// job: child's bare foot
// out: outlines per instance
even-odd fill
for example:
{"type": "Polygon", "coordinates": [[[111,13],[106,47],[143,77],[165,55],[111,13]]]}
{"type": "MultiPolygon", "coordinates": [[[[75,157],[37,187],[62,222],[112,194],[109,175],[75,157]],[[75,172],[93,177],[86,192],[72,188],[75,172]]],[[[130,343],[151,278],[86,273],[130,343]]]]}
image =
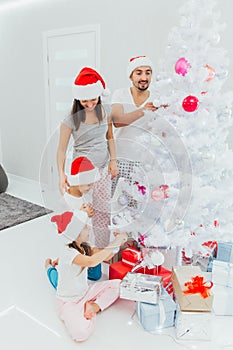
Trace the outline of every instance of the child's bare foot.
{"type": "Polygon", "coordinates": [[[49,258],[48,257],[45,261],[45,268],[49,267],[48,266],[48,265],[52,265],[52,260],[49,258]]]}
{"type": "Polygon", "coordinates": [[[95,316],[96,312],[97,314],[100,310],[99,305],[91,301],[87,302],[86,301],[84,308],[84,317],[87,319],[91,319],[95,316]]]}

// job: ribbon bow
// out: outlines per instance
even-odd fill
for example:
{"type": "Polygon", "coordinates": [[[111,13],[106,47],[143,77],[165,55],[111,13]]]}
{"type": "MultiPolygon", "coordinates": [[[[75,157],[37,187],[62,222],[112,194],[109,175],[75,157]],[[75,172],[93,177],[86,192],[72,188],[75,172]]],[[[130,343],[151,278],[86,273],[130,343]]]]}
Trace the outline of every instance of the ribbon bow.
{"type": "Polygon", "coordinates": [[[138,191],[142,193],[142,195],[145,195],[146,193],[146,187],[142,185],[139,185],[139,182],[135,181],[134,184],[137,185],[138,189],[138,191]]]}
{"type": "Polygon", "coordinates": [[[200,293],[203,298],[206,298],[210,296],[210,292],[209,291],[212,287],[213,286],[213,282],[211,281],[207,282],[204,282],[204,277],[202,276],[194,276],[196,277],[192,277],[192,281],[187,282],[183,285],[188,289],[183,291],[184,294],[193,294],[200,293]],[[209,283],[209,285],[205,285],[208,283],[209,283]]]}

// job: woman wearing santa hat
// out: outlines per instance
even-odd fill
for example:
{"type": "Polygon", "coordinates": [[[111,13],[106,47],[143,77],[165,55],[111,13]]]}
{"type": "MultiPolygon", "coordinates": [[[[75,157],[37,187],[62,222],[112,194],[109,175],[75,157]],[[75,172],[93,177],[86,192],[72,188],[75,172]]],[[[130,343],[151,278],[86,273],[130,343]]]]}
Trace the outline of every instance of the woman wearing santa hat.
{"type": "Polygon", "coordinates": [[[112,125],[108,116],[101,102],[101,97],[108,94],[105,82],[101,75],[95,69],[88,67],[84,67],[75,78],[72,89],[74,99],[71,112],[65,120],[61,123],[59,144],[57,154],[57,161],[59,177],[59,185],[62,195],[66,192],[70,185],[69,181],[65,173],[66,154],[71,136],[73,139],[73,159],[82,156],[87,157],[100,171],[101,175],[101,179],[95,184],[93,192],[93,204],[95,212],[93,219],[93,223],[96,246],[103,247],[108,244],[110,233],[108,229],[109,221],[109,203],[111,191],[111,184],[109,180],[109,174],[112,180],[118,173],[116,161],[115,147],[113,138],[112,125]]]}

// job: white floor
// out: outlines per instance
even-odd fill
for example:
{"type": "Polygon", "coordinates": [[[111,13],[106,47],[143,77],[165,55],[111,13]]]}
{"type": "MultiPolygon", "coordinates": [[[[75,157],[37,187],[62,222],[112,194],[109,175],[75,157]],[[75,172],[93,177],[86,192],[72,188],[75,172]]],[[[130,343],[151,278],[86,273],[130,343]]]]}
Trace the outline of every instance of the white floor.
{"type": "MultiPolygon", "coordinates": [[[[181,341],[176,340],[174,328],[162,330],[160,334],[150,334],[144,331],[133,314],[135,309],[135,302],[119,300],[110,308],[98,316],[96,331],[89,340],[83,343],[75,343],[69,337],[63,325],[57,318],[54,301],[55,293],[47,279],[44,268],[44,261],[46,257],[57,257],[59,249],[58,243],[48,217],[44,216],[5,230],[0,231],[0,326],[0,350],[32,350],[50,349],[55,350],[88,349],[115,350],[131,348],[135,350],[148,349],[165,349],[180,350],[184,349],[213,350],[233,350],[233,317],[225,316],[218,317],[214,316],[212,340],[207,342],[181,341]]],[[[35,203],[44,205],[44,201],[41,195],[41,189],[39,185],[31,181],[21,179],[13,176],[9,178],[10,182],[7,192],[11,194],[31,201],[35,203]]]]}

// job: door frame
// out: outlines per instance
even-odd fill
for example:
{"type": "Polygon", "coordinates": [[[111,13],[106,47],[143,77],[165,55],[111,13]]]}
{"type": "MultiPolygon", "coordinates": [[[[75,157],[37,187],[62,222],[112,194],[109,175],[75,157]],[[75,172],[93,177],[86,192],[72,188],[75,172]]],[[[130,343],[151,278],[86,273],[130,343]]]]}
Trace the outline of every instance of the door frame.
{"type": "MultiPolygon", "coordinates": [[[[94,32],[96,40],[95,52],[96,64],[96,68],[99,69],[100,65],[100,24],[92,24],[83,26],[62,28],[48,31],[42,33],[43,37],[43,55],[44,77],[44,87],[45,109],[46,133],[46,142],[45,149],[49,140],[52,135],[51,118],[50,113],[49,80],[49,60],[48,43],[48,39],[52,37],[84,33],[94,32]]],[[[52,153],[50,149],[47,155],[47,185],[51,188],[53,187],[52,174],[53,169],[50,169],[50,157],[52,157],[52,153]]]]}

